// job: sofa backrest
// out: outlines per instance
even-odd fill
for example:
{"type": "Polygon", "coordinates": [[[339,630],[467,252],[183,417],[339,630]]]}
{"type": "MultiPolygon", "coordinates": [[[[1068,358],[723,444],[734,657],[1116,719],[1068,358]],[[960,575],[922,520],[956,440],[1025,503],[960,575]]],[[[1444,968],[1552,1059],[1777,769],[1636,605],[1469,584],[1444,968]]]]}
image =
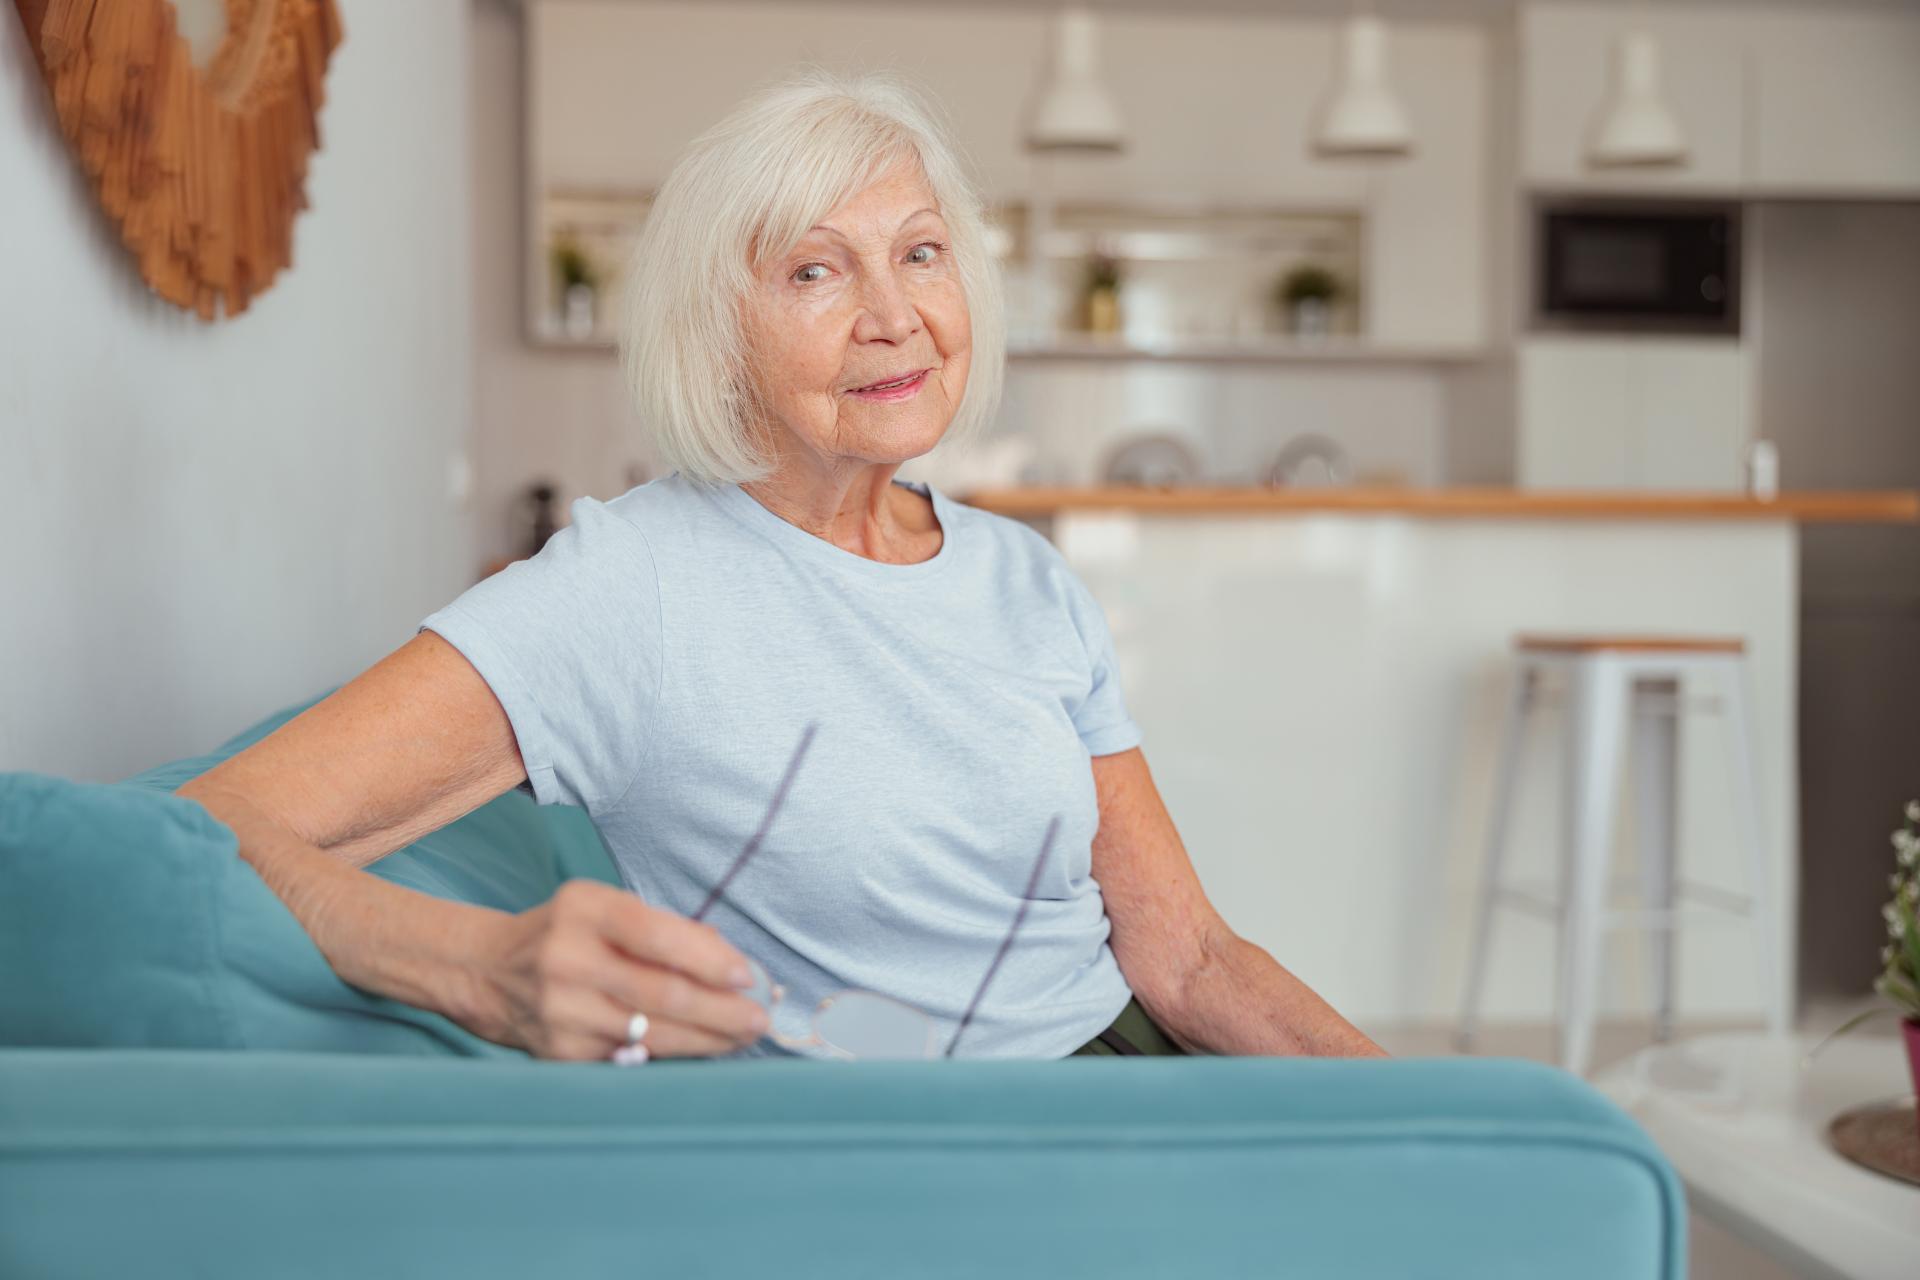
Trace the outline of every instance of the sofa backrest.
{"type": "MultiPolygon", "coordinates": [[[[270,733],[312,702],[277,713],[203,756],[171,762],[117,784],[80,783],[33,773],[0,774],[0,975],[0,1045],[290,1049],[472,1055],[512,1054],[440,1016],[365,992],[339,980],[299,923],[238,853],[233,833],[197,803],[171,793],[176,787],[270,733]]],[[[515,912],[540,904],[566,879],[584,876],[618,884],[611,859],[583,811],[541,806],[515,790],[373,864],[372,873],[419,892],[515,912]]]]}

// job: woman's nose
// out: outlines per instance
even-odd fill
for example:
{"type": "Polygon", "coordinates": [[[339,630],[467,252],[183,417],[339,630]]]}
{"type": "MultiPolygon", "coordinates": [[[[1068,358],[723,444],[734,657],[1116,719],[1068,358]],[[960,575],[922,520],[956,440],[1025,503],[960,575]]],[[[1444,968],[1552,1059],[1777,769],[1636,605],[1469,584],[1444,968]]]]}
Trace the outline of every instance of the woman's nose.
{"type": "Polygon", "coordinates": [[[919,326],[918,314],[901,283],[890,275],[870,276],[865,287],[862,310],[855,336],[862,341],[882,340],[899,343],[911,336],[919,326]]]}

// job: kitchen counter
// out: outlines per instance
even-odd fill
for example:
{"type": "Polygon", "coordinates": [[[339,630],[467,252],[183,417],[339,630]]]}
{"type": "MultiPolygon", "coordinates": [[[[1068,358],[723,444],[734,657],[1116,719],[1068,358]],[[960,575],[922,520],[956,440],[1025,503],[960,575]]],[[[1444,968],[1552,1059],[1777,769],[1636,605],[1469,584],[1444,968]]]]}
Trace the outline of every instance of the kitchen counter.
{"type": "Polygon", "coordinates": [[[1190,515],[1322,513],[1397,514],[1420,518],[1499,518],[1790,521],[1797,523],[1920,523],[1920,492],[1899,490],[1783,493],[1767,502],[1738,493],[1526,490],[1486,487],[1437,488],[1387,487],[1287,488],[1186,486],[1167,488],[1089,487],[1035,487],[980,490],[960,496],[971,505],[1011,517],[1043,517],[1069,511],[1106,511],[1190,515]]]}
{"type": "MultiPolygon", "coordinates": [[[[1798,916],[1797,705],[1800,546],[1806,521],[1920,521],[1920,494],[1793,493],[1762,503],[1738,494],[1391,488],[1247,488],[975,490],[970,502],[1040,525],[1104,609],[1116,650],[1122,687],[1160,791],[1206,888],[1229,922],[1361,1025],[1448,1022],[1459,1006],[1516,635],[1549,633],[1739,637],[1743,643],[1776,937],[1794,938],[1798,916]]],[[[1688,881],[1746,891],[1745,844],[1733,810],[1718,686],[1684,690],[1676,835],[1688,881]]],[[[1751,961],[1750,934],[1688,929],[1681,934],[1677,1002],[1691,1017],[1756,1018],[1768,989],[1792,991],[1792,948],[1783,948],[1767,972],[1751,961]]],[[[1558,873],[1565,692],[1552,688],[1529,728],[1508,865],[1515,882],[1552,885],[1558,873]]],[[[1483,1005],[1488,1022],[1546,1020],[1554,1015],[1555,934],[1505,912],[1483,1005]]],[[[1644,1009],[1644,947],[1622,942],[1606,953],[1610,1010],[1644,1009]]],[[[1634,835],[1622,805],[1615,830],[1627,869],[1634,835]]]]}

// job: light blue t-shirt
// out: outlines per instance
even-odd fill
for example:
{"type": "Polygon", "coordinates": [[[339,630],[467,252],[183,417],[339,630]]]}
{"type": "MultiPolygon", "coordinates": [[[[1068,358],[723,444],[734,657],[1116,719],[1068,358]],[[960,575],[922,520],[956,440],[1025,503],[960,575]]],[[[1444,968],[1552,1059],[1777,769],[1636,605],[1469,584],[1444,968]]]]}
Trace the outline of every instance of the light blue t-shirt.
{"type": "MultiPolygon", "coordinates": [[[[956,503],[922,483],[944,535],[933,558],[905,566],[866,559],[783,520],[737,485],[703,486],[675,472],[605,503],[582,497],[542,552],[477,584],[423,622],[458,648],[486,680],[509,716],[536,800],[585,807],[609,847],[627,886],[653,905],[691,915],[756,830],[808,721],[819,725],[774,827],[706,920],[788,989],[774,1022],[784,1036],[807,1037],[818,1001],[848,988],[885,994],[933,1015],[944,1048],[1015,916],[1052,816],[1062,823],[1018,936],[958,1045],[956,1057],[1062,1057],[1103,1030],[1129,1001],[1089,854],[1099,815],[1089,757],[1134,748],[1141,737],[1123,702],[1110,635],[1100,608],[1049,541],[1019,522],[956,503]]],[[[784,1052],[767,1039],[747,1053],[784,1052]]]]}

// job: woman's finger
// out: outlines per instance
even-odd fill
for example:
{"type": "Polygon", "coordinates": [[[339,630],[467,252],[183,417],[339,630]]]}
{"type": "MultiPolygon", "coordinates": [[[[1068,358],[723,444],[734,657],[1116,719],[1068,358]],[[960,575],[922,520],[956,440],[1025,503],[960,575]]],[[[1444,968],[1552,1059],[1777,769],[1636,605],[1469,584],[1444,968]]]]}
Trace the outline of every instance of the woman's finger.
{"type": "Polygon", "coordinates": [[[597,892],[574,896],[587,905],[583,908],[605,941],[636,959],[676,969],[704,985],[723,991],[750,987],[752,979],[745,957],[708,925],[650,906],[634,894],[606,885],[593,884],[597,892]]]}
{"type": "Polygon", "coordinates": [[[632,1012],[646,1012],[649,1017],[698,1029],[719,1040],[730,1041],[729,1049],[755,1041],[768,1029],[767,1012],[745,995],[712,989],[677,971],[639,962],[609,947],[592,969],[588,979],[595,988],[617,1006],[632,1012]]]}
{"type": "MultiPolygon", "coordinates": [[[[550,996],[547,1011],[550,1032],[578,1056],[599,1059],[607,1057],[616,1049],[628,1043],[627,1036],[634,1011],[595,990],[577,987],[550,996]]],[[[642,1042],[652,1057],[715,1056],[732,1052],[741,1046],[730,1039],[693,1026],[650,1014],[642,1042]]]]}
{"type": "Polygon", "coordinates": [[[731,1053],[744,1046],[699,1028],[668,1020],[652,1021],[643,1041],[653,1057],[712,1057],[731,1053]]]}

